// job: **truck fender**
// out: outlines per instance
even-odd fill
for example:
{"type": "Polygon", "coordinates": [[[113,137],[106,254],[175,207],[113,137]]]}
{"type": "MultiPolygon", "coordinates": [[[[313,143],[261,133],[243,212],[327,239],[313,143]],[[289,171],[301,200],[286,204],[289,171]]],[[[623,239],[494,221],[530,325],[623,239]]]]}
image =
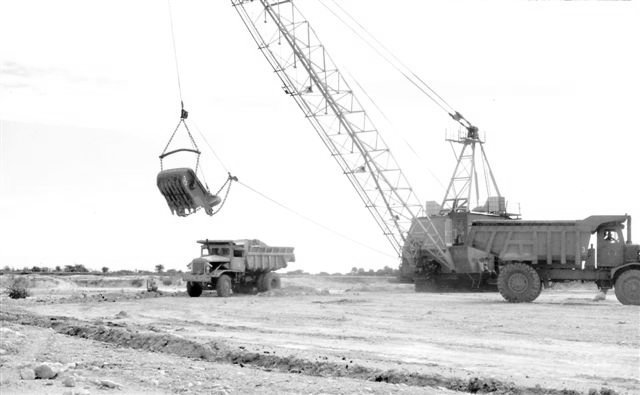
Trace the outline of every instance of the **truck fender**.
{"type": "Polygon", "coordinates": [[[215,270],[212,272],[211,273],[211,278],[218,278],[222,275],[224,274],[228,274],[232,279],[235,278],[235,272],[231,270],[227,270],[223,269],[224,270],[215,270]]]}
{"type": "Polygon", "coordinates": [[[614,282],[618,276],[624,272],[629,269],[639,269],[640,271],[640,262],[632,262],[627,264],[626,264],[615,268],[611,270],[611,278],[614,282]]]}

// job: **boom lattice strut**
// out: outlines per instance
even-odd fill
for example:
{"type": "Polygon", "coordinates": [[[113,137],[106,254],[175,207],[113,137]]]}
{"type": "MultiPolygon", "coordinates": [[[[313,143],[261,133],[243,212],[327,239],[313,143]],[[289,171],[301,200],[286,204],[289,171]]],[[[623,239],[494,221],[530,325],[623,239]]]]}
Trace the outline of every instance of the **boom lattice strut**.
{"type": "Polygon", "coordinates": [[[425,236],[425,244],[410,242],[411,249],[426,248],[436,261],[452,268],[452,261],[442,237],[424,212],[422,204],[415,194],[392,154],[351,89],[329,56],[310,25],[291,0],[271,3],[267,1],[230,0],[262,52],[282,82],[284,91],[293,98],[309,120],[398,254],[401,254],[411,223],[418,223],[425,236]]]}

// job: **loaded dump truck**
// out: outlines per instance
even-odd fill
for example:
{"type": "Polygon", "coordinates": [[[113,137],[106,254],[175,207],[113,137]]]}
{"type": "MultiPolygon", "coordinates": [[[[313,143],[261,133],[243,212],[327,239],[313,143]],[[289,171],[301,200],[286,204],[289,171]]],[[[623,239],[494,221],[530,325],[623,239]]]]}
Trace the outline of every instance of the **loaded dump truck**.
{"type": "Polygon", "coordinates": [[[201,247],[201,256],[192,260],[189,266],[190,272],[185,274],[183,278],[187,283],[187,292],[190,297],[199,297],[204,290],[211,290],[215,289],[219,297],[227,297],[234,293],[252,293],[256,288],[260,293],[281,287],[280,276],[274,271],[287,267],[288,262],[295,262],[294,247],[271,247],[258,240],[242,240],[238,241],[222,240],[198,240],[201,247]]]}
{"type": "Polygon", "coordinates": [[[617,299],[623,304],[640,306],[640,246],[631,243],[631,217],[627,215],[615,216],[603,216],[599,215],[576,221],[535,221],[513,220],[474,220],[451,248],[460,250],[459,254],[453,253],[454,259],[463,259],[475,265],[472,271],[493,274],[499,291],[508,302],[531,302],[539,296],[543,287],[553,282],[576,281],[591,281],[604,291],[614,288],[617,299]],[[596,248],[589,244],[593,235],[596,239],[596,248]],[[627,230],[626,243],[623,235],[625,221],[627,230]]]}

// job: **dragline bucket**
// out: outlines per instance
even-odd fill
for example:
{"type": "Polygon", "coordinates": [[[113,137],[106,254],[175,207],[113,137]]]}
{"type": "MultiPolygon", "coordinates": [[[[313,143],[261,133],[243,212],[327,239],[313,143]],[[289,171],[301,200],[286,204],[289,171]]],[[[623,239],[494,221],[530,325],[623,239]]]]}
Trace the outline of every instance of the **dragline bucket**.
{"type": "Polygon", "coordinates": [[[189,168],[176,168],[161,171],[157,176],[157,185],[160,191],[165,198],[172,213],[181,216],[186,216],[195,212],[198,208],[202,207],[208,215],[213,215],[213,208],[221,203],[221,198],[209,192],[200,181],[193,170],[189,168]]]}

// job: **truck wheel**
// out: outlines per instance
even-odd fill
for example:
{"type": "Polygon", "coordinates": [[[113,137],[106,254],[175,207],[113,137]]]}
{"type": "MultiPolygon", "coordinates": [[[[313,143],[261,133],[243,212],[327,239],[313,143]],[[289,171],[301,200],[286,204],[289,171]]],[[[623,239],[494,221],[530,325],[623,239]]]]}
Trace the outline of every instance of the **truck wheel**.
{"type": "Polygon", "coordinates": [[[264,276],[262,284],[264,291],[269,291],[273,289],[277,289],[281,288],[281,280],[278,274],[273,272],[269,272],[264,275],[264,276]]]}
{"type": "Polygon", "coordinates": [[[218,296],[221,297],[229,297],[231,294],[232,286],[231,282],[231,278],[227,275],[222,275],[217,279],[216,284],[216,291],[218,296]]]}
{"type": "Polygon", "coordinates": [[[190,297],[199,297],[202,293],[202,287],[200,283],[196,282],[187,282],[187,292],[190,297]]]}
{"type": "Polygon", "coordinates": [[[619,302],[625,305],[640,305],[640,270],[636,269],[631,269],[622,273],[615,281],[615,293],[619,302]]]}
{"type": "Polygon", "coordinates": [[[537,298],[541,292],[542,286],[540,278],[535,269],[528,265],[523,263],[511,263],[502,267],[499,274],[497,282],[499,292],[507,301],[512,303],[531,302],[537,298]]]}

